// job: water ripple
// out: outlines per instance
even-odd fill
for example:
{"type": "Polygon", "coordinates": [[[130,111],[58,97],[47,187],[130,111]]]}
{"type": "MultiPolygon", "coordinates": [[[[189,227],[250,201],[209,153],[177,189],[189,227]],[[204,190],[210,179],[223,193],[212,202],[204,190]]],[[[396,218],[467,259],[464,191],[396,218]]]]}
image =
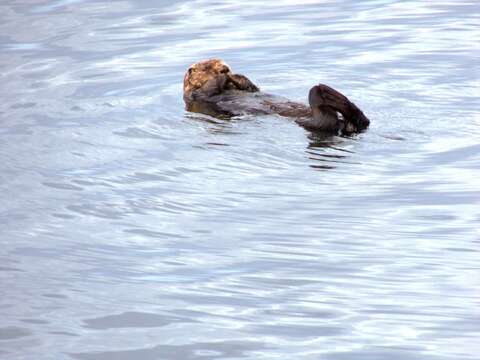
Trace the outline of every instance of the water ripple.
{"type": "Polygon", "coordinates": [[[323,359],[477,359],[478,350],[478,263],[479,185],[477,180],[480,124],[476,69],[479,57],[478,4],[473,1],[276,1],[139,1],[119,0],[113,5],[101,0],[7,1],[0,4],[1,136],[0,276],[3,292],[0,301],[0,357],[48,359],[53,356],[80,359],[234,358],[323,359]],[[305,131],[290,120],[275,116],[248,116],[221,119],[185,112],[181,93],[183,72],[193,62],[213,56],[224,58],[234,69],[251,77],[263,90],[306,102],[309,87],[321,81],[347,94],[373,121],[365,133],[348,137],[332,137],[305,131]]]}

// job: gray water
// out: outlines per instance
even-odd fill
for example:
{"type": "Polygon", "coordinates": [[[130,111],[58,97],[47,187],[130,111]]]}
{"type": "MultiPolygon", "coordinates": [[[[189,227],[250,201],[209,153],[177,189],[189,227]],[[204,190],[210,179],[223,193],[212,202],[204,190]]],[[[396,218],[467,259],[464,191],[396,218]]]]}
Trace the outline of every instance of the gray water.
{"type": "Polygon", "coordinates": [[[2,0],[0,7],[0,359],[322,359],[331,360],[480,359],[480,141],[480,4],[476,1],[339,1],[285,0],[271,1],[164,1],[2,0]],[[226,121],[184,111],[181,80],[188,65],[209,57],[222,57],[236,71],[251,77],[263,90],[305,102],[309,87],[321,81],[342,91],[363,110],[373,123],[366,133],[350,137],[325,137],[305,131],[290,120],[275,116],[246,116],[226,121]]]}

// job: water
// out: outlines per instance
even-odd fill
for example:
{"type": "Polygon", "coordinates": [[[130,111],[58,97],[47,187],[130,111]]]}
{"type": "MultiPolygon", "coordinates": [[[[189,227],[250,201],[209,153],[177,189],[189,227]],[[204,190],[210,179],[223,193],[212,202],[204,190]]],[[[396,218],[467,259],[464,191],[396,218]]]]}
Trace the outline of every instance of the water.
{"type": "Polygon", "coordinates": [[[0,182],[1,196],[0,225],[0,359],[290,359],[365,360],[390,359],[478,359],[480,350],[480,268],[479,264],[480,186],[480,106],[479,97],[480,9],[477,1],[210,1],[84,1],[4,0],[0,6],[0,182]],[[223,57],[235,71],[246,74],[267,91],[305,102],[309,88],[319,81],[334,86],[352,99],[373,122],[368,131],[357,136],[326,138],[307,132],[288,119],[272,116],[220,120],[184,112],[181,84],[184,71],[191,63],[210,57],[223,57]]]}

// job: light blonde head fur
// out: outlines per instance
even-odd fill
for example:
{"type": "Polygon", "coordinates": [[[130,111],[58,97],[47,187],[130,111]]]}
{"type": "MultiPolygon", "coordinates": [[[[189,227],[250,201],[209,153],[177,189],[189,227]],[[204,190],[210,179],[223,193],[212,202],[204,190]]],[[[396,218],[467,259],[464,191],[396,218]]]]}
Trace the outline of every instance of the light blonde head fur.
{"type": "Polygon", "coordinates": [[[190,66],[186,73],[184,77],[184,81],[183,86],[184,95],[188,95],[193,91],[199,89],[209,80],[221,74],[231,74],[231,69],[223,60],[219,59],[209,59],[194,64],[190,66]]]}

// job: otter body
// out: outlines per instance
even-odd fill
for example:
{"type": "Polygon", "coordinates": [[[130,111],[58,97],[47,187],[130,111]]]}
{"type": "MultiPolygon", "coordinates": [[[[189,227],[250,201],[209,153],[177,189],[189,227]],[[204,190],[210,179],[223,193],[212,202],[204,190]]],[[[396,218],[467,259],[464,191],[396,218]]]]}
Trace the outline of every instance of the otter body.
{"type": "Polygon", "coordinates": [[[312,87],[309,93],[309,100],[310,106],[300,103],[291,101],[283,97],[261,92],[258,87],[245,76],[232,73],[231,69],[220,59],[211,59],[194,64],[188,70],[184,78],[184,100],[188,111],[202,113],[214,116],[235,116],[247,114],[261,115],[274,114],[295,119],[298,124],[310,130],[338,133],[350,133],[362,131],[368,127],[369,121],[362,111],[339,92],[325,85],[321,84],[312,87]]]}

